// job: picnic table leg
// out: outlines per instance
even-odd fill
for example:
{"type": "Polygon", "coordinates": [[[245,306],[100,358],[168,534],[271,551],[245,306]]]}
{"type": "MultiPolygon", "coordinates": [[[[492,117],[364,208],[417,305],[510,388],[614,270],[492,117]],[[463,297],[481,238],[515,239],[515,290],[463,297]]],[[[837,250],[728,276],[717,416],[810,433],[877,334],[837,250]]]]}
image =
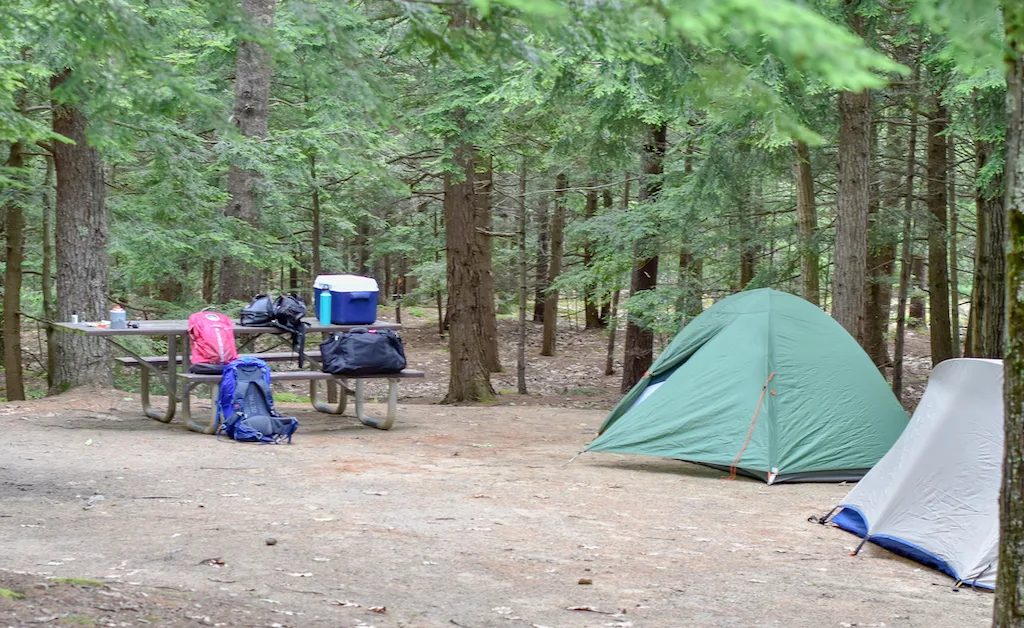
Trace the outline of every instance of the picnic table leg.
{"type": "Polygon", "coordinates": [[[216,383],[211,384],[212,391],[211,396],[211,412],[208,421],[204,422],[199,420],[195,420],[191,415],[190,399],[191,388],[195,385],[183,380],[182,411],[182,418],[189,430],[210,435],[216,433],[217,427],[217,412],[220,384],[216,383]]]}
{"type": "Polygon", "coordinates": [[[383,430],[389,430],[392,426],[397,414],[398,379],[388,379],[389,385],[387,411],[387,415],[383,420],[368,416],[364,410],[364,379],[357,379],[355,393],[355,409],[356,415],[360,422],[368,426],[383,430]]]}
{"type": "Polygon", "coordinates": [[[149,386],[152,366],[148,365],[144,360],[140,360],[139,365],[141,369],[140,377],[141,381],[140,391],[141,401],[145,415],[156,420],[166,423],[171,421],[175,414],[177,398],[177,335],[169,335],[168,340],[168,361],[166,383],[168,400],[167,405],[167,410],[163,412],[153,410],[151,406],[149,386]]]}
{"type": "Polygon", "coordinates": [[[315,409],[321,412],[337,415],[344,414],[347,406],[347,396],[346,391],[347,383],[347,379],[340,378],[338,381],[332,379],[326,380],[326,384],[328,392],[328,401],[325,403],[319,400],[319,390],[318,381],[314,379],[310,381],[310,396],[311,402],[315,409]]]}

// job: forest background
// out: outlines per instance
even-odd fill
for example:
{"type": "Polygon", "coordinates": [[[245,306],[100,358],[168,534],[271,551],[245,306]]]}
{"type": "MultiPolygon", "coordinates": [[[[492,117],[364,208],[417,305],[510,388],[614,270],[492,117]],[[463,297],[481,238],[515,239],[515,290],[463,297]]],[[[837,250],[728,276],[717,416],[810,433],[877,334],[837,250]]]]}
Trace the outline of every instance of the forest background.
{"type": "MultiPolygon", "coordinates": [[[[544,325],[542,355],[556,352],[559,301],[579,309],[587,329],[625,327],[622,391],[631,388],[652,362],[655,336],[669,337],[709,303],[740,290],[766,286],[793,292],[824,308],[859,341],[901,395],[905,327],[927,324],[933,364],[958,355],[1007,358],[1008,434],[1024,395],[1016,392],[1021,267],[1021,122],[1023,7],[1012,0],[622,0],[615,2],[536,0],[67,0],[9,0],[0,7],[0,198],[4,240],[3,354],[7,399],[23,399],[25,366],[44,374],[52,393],[83,383],[110,383],[109,355],[103,342],[53,332],[47,321],[99,320],[117,303],[133,318],[178,318],[214,302],[231,312],[260,291],[311,293],[312,278],[325,272],[376,275],[385,304],[399,297],[404,307],[434,308],[452,358],[447,402],[480,400],[494,395],[489,375],[500,368],[495,316],[510,312],[544,325]],[[33,356],[21,344],[26,319],[47,333],[46,356],[33,356]]],[[[525,344],[520,333],[519,388],[525,391],[525,344]]]]}

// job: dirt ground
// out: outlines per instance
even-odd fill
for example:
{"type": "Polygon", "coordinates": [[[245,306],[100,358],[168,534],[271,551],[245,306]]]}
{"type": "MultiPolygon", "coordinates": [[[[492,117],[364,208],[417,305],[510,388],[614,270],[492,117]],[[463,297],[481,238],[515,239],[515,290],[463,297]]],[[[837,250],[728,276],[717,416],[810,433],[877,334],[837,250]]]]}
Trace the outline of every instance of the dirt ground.
{"type": "MultiPolygon", "coordinates": [[[[39,401],[0,404],[0,611],[0,626],[270,626],[537,628],[721,626],[980,626],[989,624],[992,594],[952,588],[949,578],[869,546],[856,557],[847,556],[858,540],[840,530],[807,523],[808,516],[827,512],[850,488],[842,485],[767,485],[751,480],[724,481],[721,473],[681,462],[610,454],[585,454],[565,464],[590,441],[617,394],[618,376],[603,377],[603,334],[568,333],[558,358],[531,358],[531,389],[540,396],[501,395],[487,405],[453,407],[428,404],[443,395],[447,366],[442,344],[428,327],[413,327],[404,333],[412,366],[429,372],[428,379],[408,387],[395,428],[388,433],[361,426],[354,418],[320,415],[299,402],[280,405],[302,423],[292,446],[257,446],[222,441],[142,417],[135,394],[112,390],[79,390],[39,401]]],[[[514,371],[494,377],[496,389],[514,388],[514,371]]],[[[911,363],[912,379],[923,387],[923,374],[911,363]]],[[[505,337],[504,355],[514,355],[514,341],[505,337]]]]}

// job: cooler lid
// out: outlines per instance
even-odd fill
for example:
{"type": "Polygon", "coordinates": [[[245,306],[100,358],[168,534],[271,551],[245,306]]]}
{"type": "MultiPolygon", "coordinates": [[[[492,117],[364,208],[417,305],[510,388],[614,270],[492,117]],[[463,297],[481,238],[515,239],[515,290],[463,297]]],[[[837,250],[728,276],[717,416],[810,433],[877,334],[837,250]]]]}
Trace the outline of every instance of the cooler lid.
{"type": "Polygon", "coordinates": [[[377,281],[373,278],[354,275],[318,275],[314,282],[314,288],[336,292],[379,292],[377,281]]]}

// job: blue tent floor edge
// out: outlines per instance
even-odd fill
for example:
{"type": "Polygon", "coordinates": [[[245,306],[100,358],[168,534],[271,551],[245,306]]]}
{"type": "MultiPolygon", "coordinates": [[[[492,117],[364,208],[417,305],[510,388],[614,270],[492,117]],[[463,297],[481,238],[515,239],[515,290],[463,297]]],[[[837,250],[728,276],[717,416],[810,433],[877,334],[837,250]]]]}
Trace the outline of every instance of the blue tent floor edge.
{"type": "Polygon", "coordinates": [[[866,518],[860,510],[855,507],[847,505],[840,505],[841,510],[834,515],[830,521],[841,529],[862,538],[893,553],[941,572],[951,577],[958,583],[988,590],[995,590],[991,586],[978,583],[974,581],[962,581],[959,576],[949,563],[937,555],[909,541],[888,535],[875,535],[867,536],[868,524],[866,518]]]}

